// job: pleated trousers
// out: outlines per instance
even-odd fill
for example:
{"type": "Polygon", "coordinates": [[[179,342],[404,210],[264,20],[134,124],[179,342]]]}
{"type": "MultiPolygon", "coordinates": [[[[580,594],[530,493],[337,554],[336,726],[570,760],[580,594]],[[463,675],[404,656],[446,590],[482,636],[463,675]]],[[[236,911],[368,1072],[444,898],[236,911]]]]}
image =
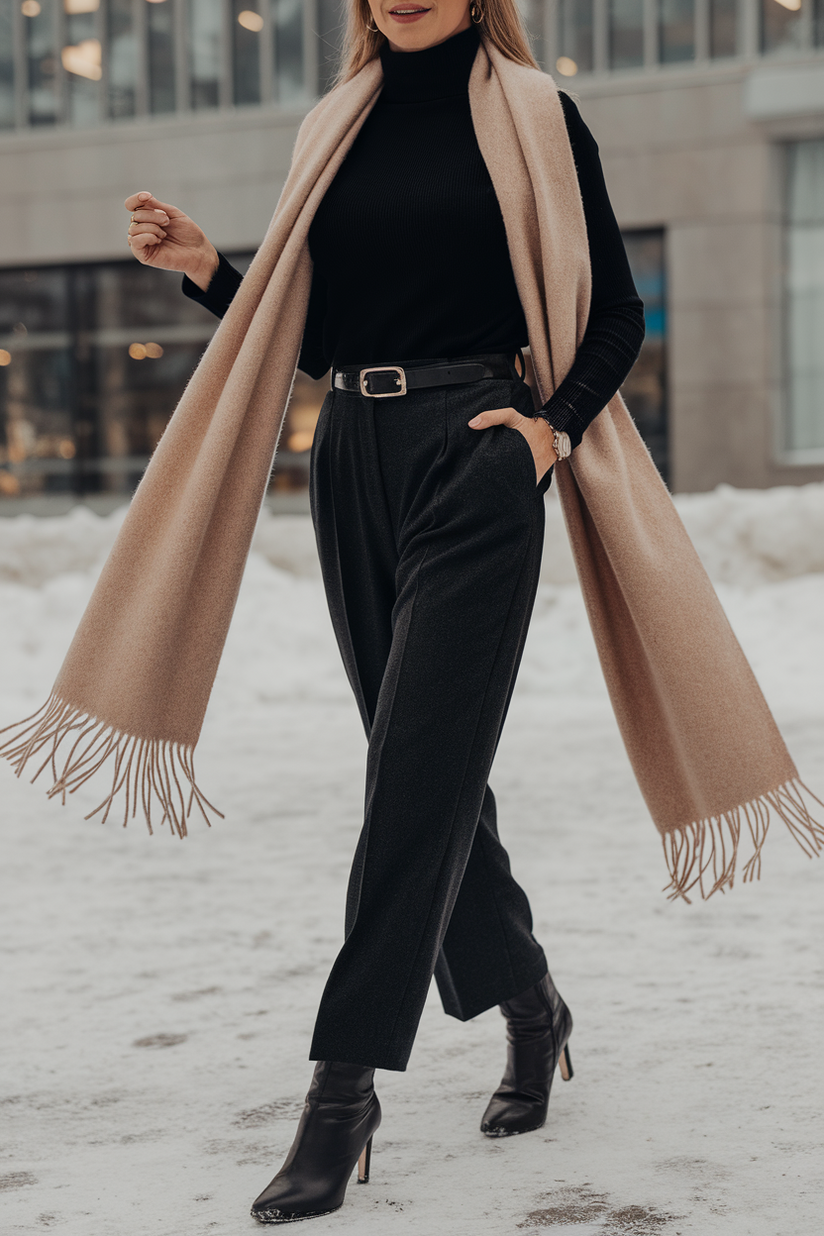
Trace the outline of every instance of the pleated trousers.
{"type": "Polygon", "coordinates": [[[546,957],[532,933],[531,909],[498,836],[495,800],[487,780],[517,676],[537,587],[544,534],[544,496],[552,471],[537,483],[530,445],[517,429],[501,426],[475,431],[466,423],[481,410],[512,406],[532,416],[532,395],[512,364],[510,377],[410,391],[401,397],[381,398],[331,389],[323,402],[311,452],[310,499],[321,567],[332,623],[368,738],[364,820],[350,873],[343,944],[322,994],[309,1057],[404,1071],[434,972],[445,1012],[464,1021],[532,986],[547,972],[546,957]]]}

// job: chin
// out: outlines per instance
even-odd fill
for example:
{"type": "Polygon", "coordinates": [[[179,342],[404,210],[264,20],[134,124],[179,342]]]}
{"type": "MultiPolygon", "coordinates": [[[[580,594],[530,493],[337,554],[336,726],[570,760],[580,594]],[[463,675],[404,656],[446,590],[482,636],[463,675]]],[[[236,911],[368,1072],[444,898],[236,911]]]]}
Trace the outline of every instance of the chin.
{"type": "Polygon", "coordinates": [[[435,26],[426,24],[425,19],[406,27],[400,25],[390,31],[388,36],[391,43],[403,50],[422,50],[445,40],[454,32],[438,30],[435,26]]]}

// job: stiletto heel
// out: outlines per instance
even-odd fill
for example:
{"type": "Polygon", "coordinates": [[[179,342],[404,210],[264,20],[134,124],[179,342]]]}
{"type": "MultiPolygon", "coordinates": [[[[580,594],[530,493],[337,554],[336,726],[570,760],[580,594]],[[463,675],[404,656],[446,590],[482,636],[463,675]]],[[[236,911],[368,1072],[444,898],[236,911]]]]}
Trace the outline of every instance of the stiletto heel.
{"type": "Polygon", "coordinates": [[[358,1184],[369,1183],[370,1174],[371,1154],[373,1137],[370,1136],[358,1160],[358,1184]]]}
{"type": "Polygon", "coordinates": [[[572,1015],[547,974],[538,984],[500,1005],[507,1024],[507,1067],[500,1085],[491,1098],[481,1122],[481,1131],[488,1137],[504,1137],[536,1130],[545,1124],[554,1072],[557,1066],[564,1081],[572,1078],[572,1066],[567,1044],[572,1030],[572,1015]]]}
{"type": "Polygon", "coordinates": [[[270,1224],[292,1222],[328,1214],[341,1207],[354,1168],[357,1162],[359,1184],[369,1180],[372,1138],[381,1121],[380,1105],[373,1087],[374,1069],[342,1063],[318,1062],[292,1146],[281,1169],[252,1205],[252,1213],[258,1221],[270,1224]]]}

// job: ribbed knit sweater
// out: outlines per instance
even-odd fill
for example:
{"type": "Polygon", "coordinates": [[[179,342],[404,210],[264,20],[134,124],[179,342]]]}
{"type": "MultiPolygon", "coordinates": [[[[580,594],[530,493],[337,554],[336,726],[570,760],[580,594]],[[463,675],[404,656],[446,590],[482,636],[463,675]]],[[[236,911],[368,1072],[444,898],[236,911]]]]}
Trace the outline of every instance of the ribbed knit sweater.
{"type": "MultiPolygon", "coordinates": [[[[314,275],[298,367],[317,379],[333,366],[366,365],[513,351],[528,344],[526,324],[511,266],[502,215],[476,139],[468,100],[468,80],[479,41],[474,25],[439,44],[418,52],[393,52],[385,42],[381,52],[384,88],[314,215],[308,235],[314,275]]],[[[589,424],[613,396],[636,360],[644,335],[643,305],[634,286],[621,235],[608,197],[595,142],[572,99],[560,94],[582,194],[592,269],[592,301],[586,332],[570,371],[540,412],[557,429],[567,430],[575,447],[589,424]]],[[[220,264],[205,293],[185,277],[183,292],[222,317],[243,278],[221,253],[220,264]]]]}

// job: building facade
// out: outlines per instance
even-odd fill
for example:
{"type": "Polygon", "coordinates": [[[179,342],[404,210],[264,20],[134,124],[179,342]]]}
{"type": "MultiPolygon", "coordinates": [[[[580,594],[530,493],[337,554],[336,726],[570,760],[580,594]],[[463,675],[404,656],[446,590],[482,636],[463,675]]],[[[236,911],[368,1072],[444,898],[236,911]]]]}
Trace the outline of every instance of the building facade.
{"type": "Polygon", "coordinates": [[[704,490],[721,482],[754,487],[819,480],[824,476],[824,4],[819,0],[597,0],[559,0],[549,53],[558,75],[579,96],[584,114],[598,140],[616,213],[627,232],[657,227],[663,234],[667,311],[666,332],[669,476],[675,490],[704,490]]]}
{"type": "MultiPolygon", "coordinates": [[[[299,120],[330,82],[343,18],[339,0],[0,0],[0,510],[56,509],[84,495],[104,507],[131,492],[216,322],[179,293],[179,277],[140,266],[127,254],[124,197],[145,187],[195,218],[217,246],[243,266],[260,243],[285,177],[299,120]]],[[[624,387],[631,412],[673,490],[706,490],[721,482],[757,487],[824,479],[824,0],[528,0],[524,13],[536,57],[576,99],[600,146],[607,181],[648,318],[644,352],[624,387]]],[[[299,376],[273,482],[276,504],[305,504],[306,463],[315,417],[328,383],[299,376]]]]}

